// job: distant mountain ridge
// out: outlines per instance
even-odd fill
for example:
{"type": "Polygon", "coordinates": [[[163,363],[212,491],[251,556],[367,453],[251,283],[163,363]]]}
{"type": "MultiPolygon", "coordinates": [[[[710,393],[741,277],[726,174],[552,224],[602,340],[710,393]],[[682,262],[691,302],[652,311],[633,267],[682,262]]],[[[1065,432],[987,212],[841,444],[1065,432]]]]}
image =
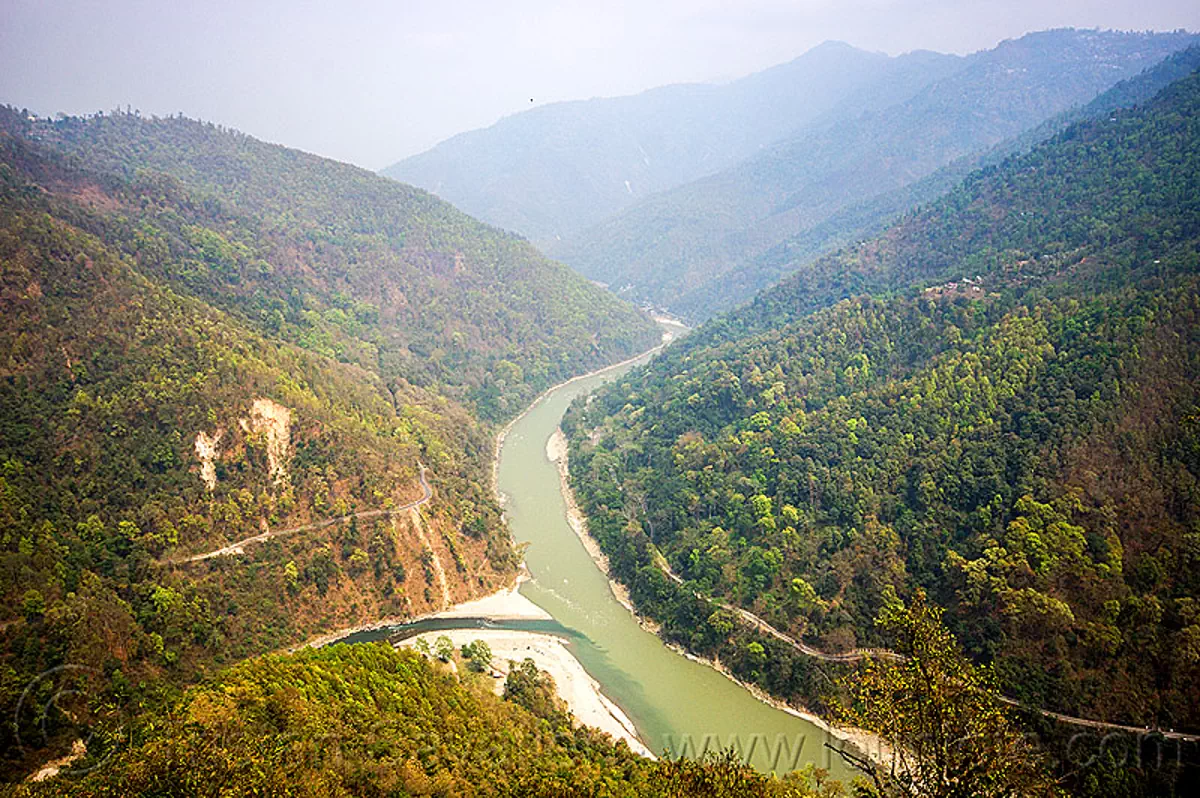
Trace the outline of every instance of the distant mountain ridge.
{"type": "Polygon", "coordinates": [[[540,243],[550,243],[595,223],[650,194],[723,169],[795,129],[825,115],[845,113],[848,105],[860,111],[908,96],[930,80],[953,70],[961,58],[923,51],[894,58],[829,41],[786,63],[724,85],[684,84],[660,87],[632,96],[557,103],[507,117],[486,129],[463,133],[383,170],[381,174],[426,188],[480,218],[523,234],[540,243]]]}
{"type": "Polygon", "coordinates": [[[786,239],[748,260],[734,273],[696,285],[680,293],[671,305],[677,312],[694,317],[703,317],[714,310],[751,300],[755,293],[806,267],[821,254],[876,234],[904,213],[941,196],[977,168],[999,164],[1007,157],[1024,151],[1078,122],[1091,119],[1150,100],[1166,86],[1200,69],[1200,44],[1175,53],[1136,76],[1120,82],[1086,105],[1073,108],[1048,120],[1037,127],[1004,141],[989,150],[961,157],[920,180],[842,209],[821,222],[786,239]]]}
{"type": "Polygon", "coordinates": [[[743,272],[781,243],[821,224],[836,213],[913,184],[958,159],[985,152],[1006,139],[1021,135],[1196,41],[1196,37],[1185,33],[1155,34],[1060,30],[1027,35],[963,59],[958,69],[885,108],[825,117],[726,170],[653,196],[552,249],[552,253],[585,274],[638,301],[664,306],[698,319],[743,300],[770,283],[761,278],[743,279],[743,272]]]}

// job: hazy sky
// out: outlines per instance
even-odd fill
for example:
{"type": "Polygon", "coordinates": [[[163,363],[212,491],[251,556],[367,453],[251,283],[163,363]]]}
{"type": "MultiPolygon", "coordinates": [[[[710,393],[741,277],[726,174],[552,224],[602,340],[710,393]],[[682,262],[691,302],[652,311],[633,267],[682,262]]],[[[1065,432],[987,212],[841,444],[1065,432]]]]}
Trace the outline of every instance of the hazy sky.
{"type": "Polygon", "coordinates": [[[90,112],[129,104],[147,114],[183,113],[236,127],[255,136],[378,169],[457,132],[487,125],[507,114],[551,101],[630,93],[663,83],[731,78],[788,60],[828,38],[894,54],[921,48],[966,54],[1031,30],[1065,26],[1134,29],[1200,29],[1200,3],[1195,0],[1125,0],[1117,3],[1058,0],[596,0],[589,2],[450,0],[379,2],[255,2],[251,0],[60,2],[53,0],[0,0],[0,100],[44,114],[90,112]]]}

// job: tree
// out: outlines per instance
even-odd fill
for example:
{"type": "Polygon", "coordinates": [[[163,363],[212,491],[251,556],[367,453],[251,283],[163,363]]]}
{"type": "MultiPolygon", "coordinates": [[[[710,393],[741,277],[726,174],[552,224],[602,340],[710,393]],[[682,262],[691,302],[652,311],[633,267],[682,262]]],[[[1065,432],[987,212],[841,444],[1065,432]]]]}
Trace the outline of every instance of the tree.
{"type": "Polygon", "coordinates": [[[32,622],[41,618],[45,613],[46,609],[46,605],[44,597],[42,593],[35,589],[31,589],[25,592],[22,601],[22,611],[27,620],[32,622]]]}
{"type": "Polygon", "coordinates": [[[676,758],[665,758],[656,763],[655,782],[664,795],[674,798],[836,798],[845,795],[840,782],[829,779],[827,773],[810,765],[779,780],[760,774],[739,758],[735,750],[731,748],[718,753],[710,752],[700,759],[676,758]]]}
{"type": "Polygon", "coordinates": [[[815,590],[808,581],[800,577],[795,577],[791,580],[790,591],[792,599],[798,611],[803,614],[807,614],[813,609],[819,606],[821,602],[815,590]]]}
{"type": "Polygon", "coordinates": [[[890,768],[841,751],[843,758],[866,773],[871,783],[866,794],[874,796],[919,796],[933,798],[965,796],[1053,796],[1061,793],[1041,758],[1010,721],[990,670],[972,665],[941,621],[942,611],[927,604],[924,592],[920,590],[906,607],[889,587],[877,623],[894,641],[893,649],[906,658],[896,664],[869,659],[858,674],[845,680],[851,700],[839,708],[841,722],[876,733],[894,753],[890,768]]]}
{"type": "Polygon", "coordinates": [[[360,548],[354,548],[348,560],[348,570],[353,576],[364,572],[370,563],[370,558],[367,552],[360,548]]]}
{"type": "Polygon", "coordinates": [[[294,561],[290,560],[284,566],[285,583],[289,593],[295,595],[299,590],[299,571],[294,561]]]}
{"type": "Polygon", "coordinates": [[[549,674],[539,670],[534,660],[528,658],[519,663],[510,661],[510,669],[505,683],[504,698],[523,707],[539,717],[546,719],[555,727],[569,724],[570,716],[563,703],[558,697],[554,681],[549,674]]]}
{"type": "Polygon", "coordinates": [[[441,635],[435,640],[433,650],[436,657],[441,661],[446,662],[450,661],[453,656],[454,648],[452,640],[447,635],[441,635]]]}
{"type": "Polygon", "coordinates": [[[485,672],[491,667],[492,653],[487,643],[481,640],[476,640],[461,646],[461,653],[471,669],[477,672],[485,672]]]}

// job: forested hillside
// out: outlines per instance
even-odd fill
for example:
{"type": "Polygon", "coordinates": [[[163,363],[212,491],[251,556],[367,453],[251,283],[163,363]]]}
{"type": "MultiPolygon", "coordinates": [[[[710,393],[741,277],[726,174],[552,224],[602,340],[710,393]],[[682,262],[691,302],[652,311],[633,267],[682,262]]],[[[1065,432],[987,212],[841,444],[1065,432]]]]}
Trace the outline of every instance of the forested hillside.
{"type": "Polygon", "coordinates": [[[804,269],[822,255],[839,248],[880,234],[906,212],[935,200],[950,191],[977,169],[997,165],[1006,158],[1026,151],[1076,123],[1110,114],[1115,110],[1147,101],[1168,85],[1200,68],[1200,46],[1194,45],[1170,55],[1161,62],[1132,78],[1120,82],[1085,105],[1073,108],[1020,135],[1007,139],[989,150],[964,156],[920,180],[845,208],[816,225],[791,236],[740,266],[735,273],[726,274],[723,279],[704,282],[680,295],[673,305],[690,313],[701,312],[706,315],[716,308],[729,307],[751,299],[754,293],[804,269]]]}
{"type": "Polygon", "coordinates": [[[96,172],[103,192],[107,175],[117,176],[117,201],[136,205],[138,214],[118,213],[111,233],[149,274],[238,315],[266,333],[375,372],[390,384],[398,379],[437,389],[463,401],[489,421],[509,417],[543,389],[576,373],[627,357],[651,346],[658,332],[650,320],[544,257],[524,240],[482,224],[427,193],[355,167],[262,142],[242,134],[184,118],[152,119],[120,113],[87,119],[73,118],[27,124],[25,134],[46,148],[66,154],[83,170],[96,172]]]}
{"type": "Polygon", "coordinates": [[[841,243],[874,221],[906,210],[952,186],[965,172],[929,187],[932,191],[905,193],[909,187],[960,159],[980,158],[997,145],[1095,97],[1121,79],[1135,75],[1196,40],[1189,34],[1137,34],[1113,32],[1058,30],[1028,35],[967,57],[952,74],[935,78],[913,95],[900,94],[888,106],[822,120],[806,126],[727,170],[651,197],[553,249],[554,254],[587,276],[638,302],[650,302],[699,320],[746,300],[826,247],[828,242],[841,243]],[[883,201],[882,208],[861,207],[875,200],[883,201]],[[793,255],[779,252],[791,243],[793,255]]]}
{"type": "MultiPolygon", "coordinates": [[[[0,110],[0,563],[4,610],[0,616],[0,708],[10,718],[37,675],[66,664],[101,674],[107,690],[85,709],[103,716],[115,704],[153,707],[210,668],[354,624],[429,611],[510,582],[518,561],[489,487],[495,426],[549,383],[647,347],[659,337],[652,322],[518,240],[473,221],[424,193],[363,172],[186,120],[143,120],[126,115],[42,124],[6,108],[0,110]],[[187,558],[265,533],[273,536],[232,556],[189,562],[187,558]]],[[[54,738],[67,719],[58,715],[42,730],[5,725],[0,735],[8,774],[42,759],[41,730],[54,738]]]]}
{"type": "Polygon", "coordinates": [[[382,170],[382,174],[427,188],[480,218],[521,233],[546,246],[597,223],[649,195],[723,169],[803,125],[827,115],[837,116],[894,103],[957,66],[959,57],[922,51],[894,58],[861,50],[839,42],[826,42],[790,62],[723,85],[694,84],[659,87],[633,96],[556,103],[510,116],[485,129],[464,133],[382,170]]]}
{"type": "Polygon", "coordinates": [[[1142,106],[1075,125],[1033,151],[972,175],[960,188],[878,237],[823,259],[742,309],[711,321],[643,369],[573,407],[564,424],[572,440],[572,477],[599,540],[642,611],[663,622],[665,636],[722,662],[779,695],[820,695],[811,662],[776,639],[752,649],[737,618],[693,597],[693,591],[749,609],[790,634],[832,652],[883,644],[871,622],[889,591],[927,590],[975,659],[993,664],[1007,694],[1035,706],[1108,721],[1200,729],[1200,618],[1194,601],[1200,586],[1200,142],[1200,74],[1193,73],[1142,106]]]}
{"type": "Polygon", "coordinates": [[[499,796],[657,796],[704,795],[717,798],[834,796],[834,784],[819,792],[815,775],[795,774],[783,780],[762,776],[736,761],[656,762],[633,755],[628,747],[586,727],[574,728],[545,679],[517,668],[509,678],[504,700],[491,693],[490,677],[466,673],[462,681],[419,656],[380,645],[339,646],[286,657],[266,657],[245,663],[190,691],[167,712],[120,730],[132,740],[114,752],[96,741],[94,759],[75,764],[84,776],[62,776],[43,785],[24,785],[18,796],[243,795],[383,796],[388,795],[499,796]]]}

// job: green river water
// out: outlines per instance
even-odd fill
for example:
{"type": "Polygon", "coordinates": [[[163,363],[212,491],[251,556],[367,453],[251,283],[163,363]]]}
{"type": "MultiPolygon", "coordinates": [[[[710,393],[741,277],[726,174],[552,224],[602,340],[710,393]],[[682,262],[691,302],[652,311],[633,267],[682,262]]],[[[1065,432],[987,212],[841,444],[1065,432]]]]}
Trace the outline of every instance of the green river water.
{"type": "Polygon", "coordinates": [[[533,578],[519,588],[522,594],[550,613],[557,622],[571,631],[570,646],[587,671],[599,682],[605,694],[624,709],[651,750],[694,755],[734,744],[758,769],[784,771],[812,762],[830,770],[837,777],[846,777],[844,763],[823,744],[833,741],[822,728],[766,704],[715,670],[672,651],[656,636],[642,629],[627,609],[614,598],[607,581],[568,524],[557,469],[547,458],[546,445],[571,401],[631,368],[630,364],[570,383],[549,394],[511,427],[501,449],[498,477],[508,522],[516,541],[530,543],[525,559],[533,578]]]}

